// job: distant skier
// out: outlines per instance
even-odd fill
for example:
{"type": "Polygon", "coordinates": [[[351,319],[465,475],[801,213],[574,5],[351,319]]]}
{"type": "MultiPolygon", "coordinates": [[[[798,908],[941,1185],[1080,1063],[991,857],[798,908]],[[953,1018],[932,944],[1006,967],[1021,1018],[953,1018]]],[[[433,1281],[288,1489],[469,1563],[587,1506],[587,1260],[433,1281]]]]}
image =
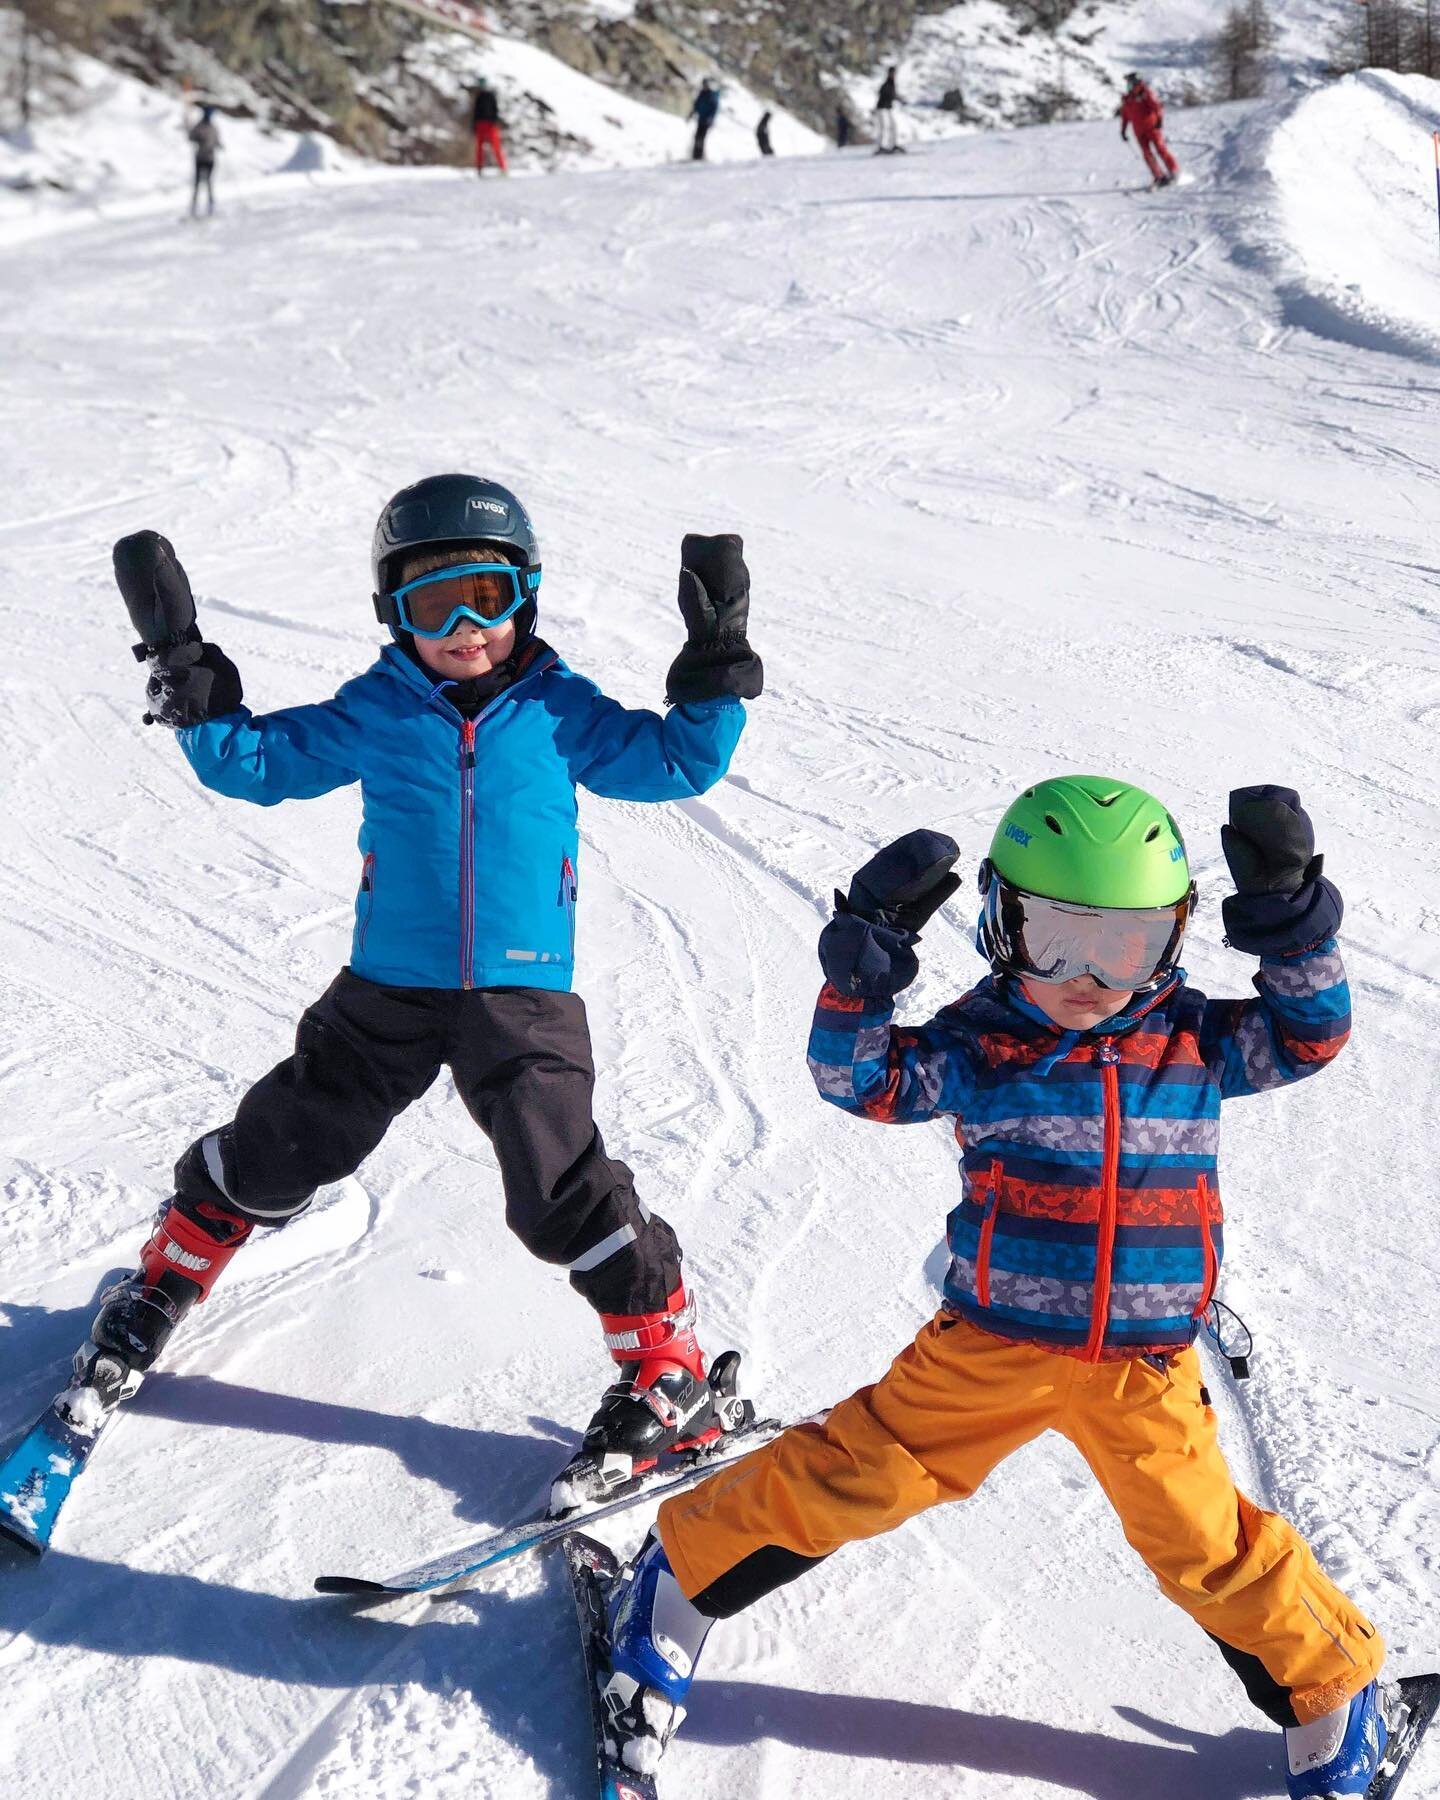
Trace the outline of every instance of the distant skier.
{"type": "Polygon", "coordinates": [[[1179,168],[1163,136],[1163,109],[1157,96],[1136,72],[1131,72],[1126,76],[1127,88],[1115,115],[1121,119],[1121,141],[1127,140],[1130,127],[1134,128],[1137,142],[1156,186],[1166,186],[1179,174],[1179,168]]]}
{"type": "Polygon", "coordinates": [[[762,157],[771,157],[774,153],[770,133],[771,111],[766,111],[761,117],[756,128],[756,138],[759,151],[762,157]]]}
{"type": "Polygon", "coordinates": [[[718,114],[720,99],[718,84],[712,77],[705,77],[695,97],[688,117],[694,120],[694,133],[691,156],[693,160],[704,160],[706,140],[718,114]]]}
{"type": "Polygon", "coordinates": [[[896,132],[894,109],[899,98],[897,92],[897,67],[891,64],[878,92],[875,109],[877,132],[877,153],[894,153],[899,149],[896,132]]]}
{"type": "MultiPolygon", "coordinates": [[[[993,973],[925,1024],[894,1025],[894,997],[916,978],[918,933],[957,887],[955,843],[934,831],[914,831],[871,858],[852,880],[818,943],[825,978],[810,1040],[810,1067],[821,1097],[853,1116],[893,1126],[947,1118],[961,1147],[961,1198],[948,1223],[950,1258],[941,1309],[878,1381],[659,1509],[656,1529],[610,1595],[612,1670],[604,1701],[635,1767],[652,1766],[675,1722],[708,1629],[851,1543],[892,1529],[929,1507],[970,1497],[1002,1459],[1052,1429],[1078,1449],[1166,1597],[1194,1618],[1284,1738],[1291,1796],[1362,1795],[1399,1713],[1398,1689],[1379,1685],[1384,1641],[1287,1521],[1235,1490],[1194,1344],[1215,1291],[1223,1238],[1216,1174],[1221,1102],[1276,1090],[1326,1068],[1349,1036],[1349,995],[1335,939],[1343,911],[1295,792],[1270,785],[1233,791],[1221,841],[1236,889],[1221,905],[1227,944],[1259,962],[1250,998],[1210,1000],[1189,986],[1178,959],[1196,895],[1178,826],[1159,800],[1117,780],[1067,776],[1030,786],[1003,814],[980,872],[982,902],[977,938],[993,973]]],[[[854,1216],[889,1205],[889,1195],[865,1195],[854,1216]]],[[[914,1597],[902,1605],[913,1638],[914,1597]]]]}
{"type": "MultiPolygon", "coordinates": [[[[625,708],[571,669],[535,634],[541,558],[527,510],[505,486],[453,473],[424,479],[392,497],[376,524],[372,556],[375,612],[390,634],[378,660],[331,699],[256,716],[245,706],[235,665],[199,632],[189,582],[166,539],[146,530],[115,545],[116,574],[149,665],[149,718],[170,729],[202,785],[263,807],[359,784],[363,803],[359,888],[349,963],[300,1020],[293,1053],[243,1095],[233,1120],[204,1133],[181,1157],[136,1272],[106,1294],[76,1374],[106,1405],[127,1395],[256,1228],[274,1228],[305,1213],[319,1187],[347,1178],[447,1065],[464,1106],[492,1144],[503,1181],[506,1223],[533,1255],[568,1272],[571,1285],[594,1309],[618,1377],[605,1392],[566,1477],[579,1494],[720,1432],[674,1231],[636,1195],[631,1169],[608,1156],[592,1115],[594,1069],[584,1004],[572,990],[577,889],[577,788],[634,802],[691,799],[724,775],[763,677],[746,635],[750,586],[739,537],[685,537],[678,596],[689,637],[668,671],[665,714],[625,708]]],[[[507,1325],[521,1344],[523,1305],[507,1325]]]]}
{"type": "Polygon", "coordinates": [[[837,148],[843,149],[849,146],[852,135],[852,124],[847,108],[843,104],[837,107],[835,129],[836,142],[837,148]]]}
{"type": "Polygon", "coordinates": [[[216,158],[223,145],[219,130],[214,121],[215,107],[209,103],[201,106],[201,117],[189,131],[188,138],[194,149],[194,169],[190,214],[192,218],[198,216],[201,187],[205,190],[207,202],[207,215],[214,215],[215,205],[213,178],[216,158]]]}
{"type": "Polygon", "coordinates": [[[509,174],[502,139],[502,123],[497,95],[487,78],[481,76],[473,95],[472,114],[476,173],[483,178],[486,151],[492,156],[502,174],[509,174]]]}

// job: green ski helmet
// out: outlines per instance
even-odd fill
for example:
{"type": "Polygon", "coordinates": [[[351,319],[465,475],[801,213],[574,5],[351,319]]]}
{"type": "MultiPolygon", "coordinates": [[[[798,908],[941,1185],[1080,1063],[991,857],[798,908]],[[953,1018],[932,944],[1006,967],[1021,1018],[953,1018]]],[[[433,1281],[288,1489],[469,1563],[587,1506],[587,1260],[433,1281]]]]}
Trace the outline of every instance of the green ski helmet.
{"type": "Polygon", "coordinates": [[[1058,982],[1087,972],[1112,988],[1144,989],[1165,980],[1173,970],[1195,898],[1184,843],[1174,819],[1158,799],[1131,784],[1098,776],[1067,776],[1044,781],[1025,790],[1002,815],[979,875],[984,904],[976,943],[998,971],[1058,982]]]}

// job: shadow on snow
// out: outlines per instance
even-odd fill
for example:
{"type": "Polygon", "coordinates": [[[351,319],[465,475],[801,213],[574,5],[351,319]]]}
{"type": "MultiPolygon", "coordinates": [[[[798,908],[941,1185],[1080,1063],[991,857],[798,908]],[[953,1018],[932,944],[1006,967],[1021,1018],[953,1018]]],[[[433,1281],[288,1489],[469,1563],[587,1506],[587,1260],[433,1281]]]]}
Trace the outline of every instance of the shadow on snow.
{"type": "MultiPolygon", "coordinates": [[[[459,1521],[493,1526],[540,1497],[541,1490],[578,1441],[578,1434],[546,1419],[531,1419],[532,1433],[520,1434],[443,1423],[355,1406],[276,1393],[199,1374],[153,1372],[115,1424],[122,1432],[127,1414],[198,1426],[238,1429],[290,1437],[310,1443],[375,1448],[392,1453],[412,1478],[430,1481],[454,1494],[459,1521]]],[[[85,1338],[106,1279],[88,1305],[64,1310],[6,1303],[0,1310],[8,1330],[1,1335],[8,1388],[0,1449],[22,1433],[67,1379],[71,1354],[85,1338]]],[[[85,1485],[103,1482],[103,1449],[85,1485]]]]}
{"type": "Polygon", "coordinates": [[[738,1747],[765,1738],[833,1755],[939,1768],[949,1767],[1046,1784],[1096,1800],[1134,1800],[1134,1796],[1165,1796],[1167,1800],[1260,1800],[1277,1792],[1279,1732],[1238,1728],[1221,1737],[1187,1731],[1131,1708],[1116,1708],[1118,1716],[1166,1741],[1150,1743],[1109,1737],[1053,1725],[895,1699],[815,1693],[793,1688],[701,1679],[694,1688],[683,1732],[687,1742],[738,1747]]]}
{"type": "MultiPolygon", "coordinates": [[[[128,1659],[152,1656],[214,1667],[244,1677],[328,1690],[416,1684],[438,1695],[469,1694],[495,1731],[565,1791],[588,1754],[587,1717],[573,1620],[556,1561],[542,1591],[521,1596],[475,1591],[448,1600],[421,1624],[397,1623],[318,1599],[287,1599],[171,1573],[136,1571],[55,1551],[42,1562],[0,1556],[0,1632],[25,1634],[33,1643],[128,1659]]],[[[1119,1716],[1166,1741],[1121,1740],[1042,1723],[906,1701],[701,1679],[683,1733],[689,1743],[738,1748],[765,1738],[832,1755],[979,1772],[1048,1784],[1099,1800],[1163,1794],[1170,1800],[1256,1800],[1275,1791],[1277,1734],[1239,1728],[1218,1739],[1190,1732],[1126,1707],[1119,1716]]]]}

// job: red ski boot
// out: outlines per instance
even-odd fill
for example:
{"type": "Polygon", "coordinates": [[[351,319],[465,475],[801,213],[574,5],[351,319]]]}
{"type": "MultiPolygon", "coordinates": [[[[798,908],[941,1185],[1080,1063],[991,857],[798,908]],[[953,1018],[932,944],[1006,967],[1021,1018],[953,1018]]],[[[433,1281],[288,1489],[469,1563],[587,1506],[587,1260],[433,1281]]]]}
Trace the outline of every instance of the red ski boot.
{"type": "Polygon", "coordinates": [[[156,1215],[150,1238],[142,1250],[139,1270],[105,1292],[88,1341],[76,1354],[74,1367],[77,1383],[93,1390],[103,1405],[112,1406],[134,1394],[189,1308],[207,1297],[217,1277],[250,1235],[252,1224],[215,1203],[176,1197],[165,1202],[156,1215]]]}
{"type": "Polygon", "coordinates": [[[633,1315],[600,1314],[606,1346],[621,1369],[621,1378],[607,1389],[577,1452],[552,1485],[550,1512],[560,1514],[592,1500],[607,1498],[669,1458],[701,1449],[748,1419],[754,1410],[735,1396],[740,1358],[733,1350],[718,1358],[708,1376],[694,1330],[695,1307],[682,1285],[670,1295],[664,1312],[633,1315]]]}

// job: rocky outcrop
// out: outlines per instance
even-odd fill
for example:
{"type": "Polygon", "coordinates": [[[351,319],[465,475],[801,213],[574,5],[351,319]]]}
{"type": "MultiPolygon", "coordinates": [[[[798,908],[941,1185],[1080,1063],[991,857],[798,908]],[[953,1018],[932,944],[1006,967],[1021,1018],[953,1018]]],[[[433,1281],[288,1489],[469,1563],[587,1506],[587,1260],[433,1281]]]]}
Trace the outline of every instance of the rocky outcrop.
{"type": "MultiPolygon", "coordinates": [[[[264,113],[282,126],[326,133],[365,154],[391,161],[467,161],[471,154],[464,94],[484,63],[483,47],[382,0],[25,0],[32,11],[43,8],[75,42],[83,20],[86,46],[145,79],[186,84],[235,113],[264,113]]],[[[952,11],[954,0],[641,0],[624,17],[580,0],[483,0],[483,9],[500,33],[529,41],[596,81],[657,108],[684,116],[702,75],[734,80],[829,136],[842,109],[860,129],[851,94],[864,93],[876,71],[913,48],[927,16],[952,11]]],[[[510,139],[528,159],[555,163],[582,149],[537,96],[507,89],[504,98],[510,139]]],[[[973,105],[948,72],[935,82],[932,103],[974,122],[1023,122],[1033,115],[1007,94],[1005,106],[973,105]]],[[[1068,12],[1074,0],[1006,0],[1021,35],[1042,29],[1039,11],[1068,12]]]]}
{"type": "Polygon", "coordinates": [[[731,0],[721,8],[702,0],[642,0],[642,7],[723,69],[743,70],[748,86],[769,96],[819,130],[828,132],[840,100],[840,78],[870,71],[890,58],[899,56],[920,12],[941,10],[946,0],[925,7],[912,0],[813,0],[807,5],[774,4],[774,0],[731,0]]]}
{"type": "Polygon", "coordinates": [[[689,108],[696,83],[704,74],[738,75],[754,93],[771,100],[823,133],[830,132],[846,78],[868,73],[902,51],[918,17],[946,10],[953,0],[732,0],[719,7],[710,0],[640,0],[626,20],[597,19],[588,9],[534,0],[499,0],[495,14],[574,67],[654,105],[684,114],[689,108]]]}

